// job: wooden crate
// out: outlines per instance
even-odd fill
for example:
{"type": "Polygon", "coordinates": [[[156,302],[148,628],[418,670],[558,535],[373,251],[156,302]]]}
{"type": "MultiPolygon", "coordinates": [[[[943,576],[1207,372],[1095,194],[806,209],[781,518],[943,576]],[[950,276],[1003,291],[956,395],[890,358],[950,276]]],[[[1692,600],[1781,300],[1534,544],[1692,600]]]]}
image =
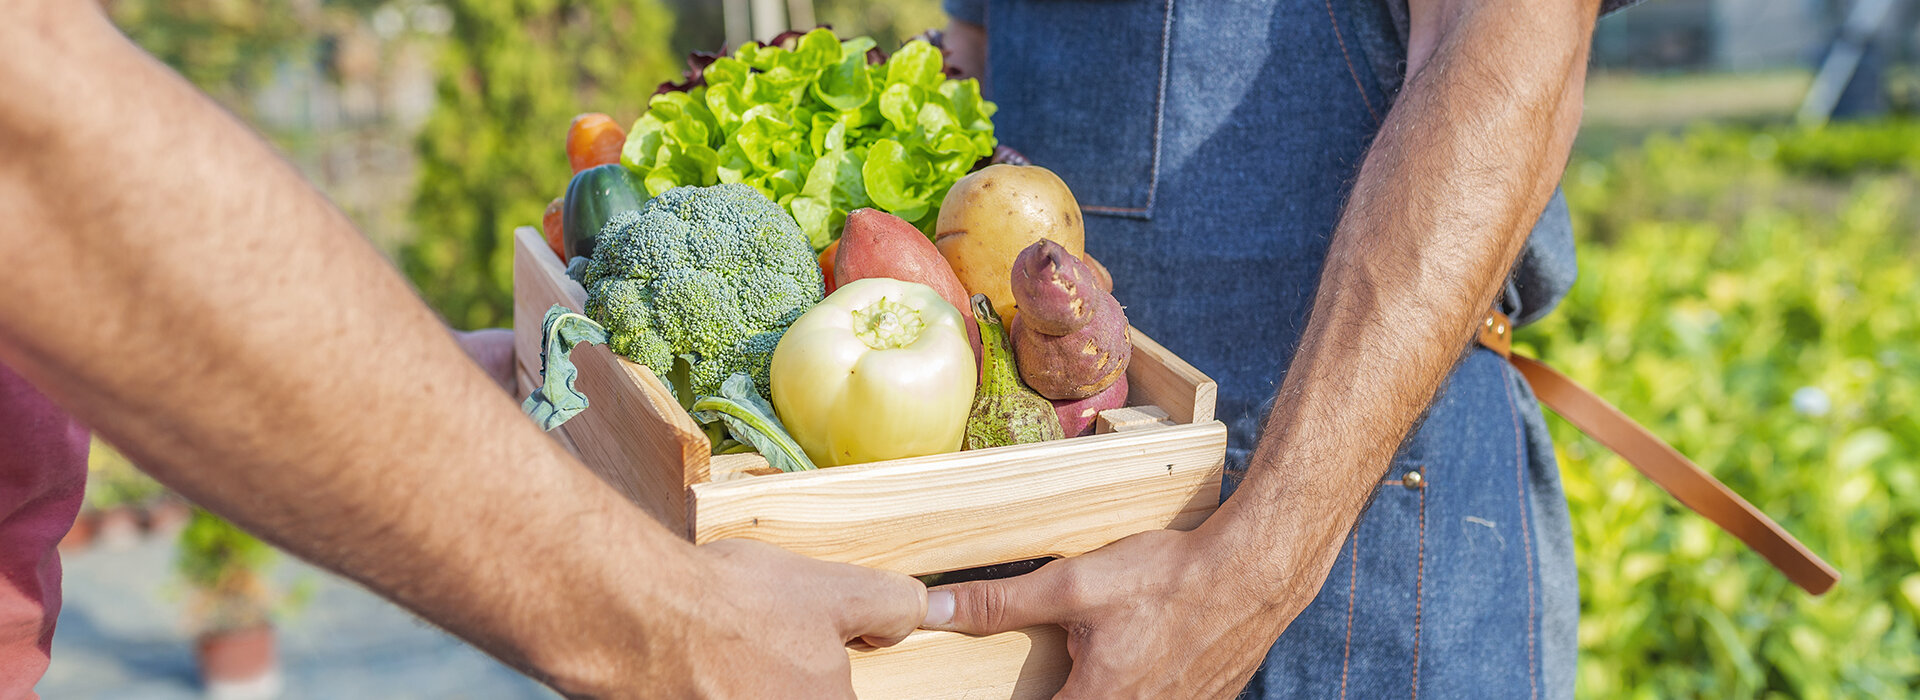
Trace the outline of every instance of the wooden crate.
{"type": "MultiPolygon", "coordinates": [[[[793,473],[778,473],[756,454],[713,457],[703,433],[650,371],[599,346],[582,346],[572,354],[580,373],[576,383],[592,405],[555,432],[593,471],[669,528],[698,544],[732,536],[762,540],[805,555],[918,575],[1042,557],[1079,555],[1134,533],[1160,528],[1193,529],[1216,508],[1226,440],[1225,426],[1214,419],[1215,383],[1140,332],[1132,331],[1129,408],[1102,413],[1098,436],[793,473]]],[[[1071,665],[1061,628],[1044,625],[984,638],[921,630],[893,648],[873,649],[856,643],[849,648],[856,690],[862,698],[1045,698],[1061,686],[1071,665]]],[[[533,228],[521,228],[515,235],[515,347],[523,396],[540,378],[540,327],[546,311],[556,303],[579,311],[586,296],[533,228]]]]}

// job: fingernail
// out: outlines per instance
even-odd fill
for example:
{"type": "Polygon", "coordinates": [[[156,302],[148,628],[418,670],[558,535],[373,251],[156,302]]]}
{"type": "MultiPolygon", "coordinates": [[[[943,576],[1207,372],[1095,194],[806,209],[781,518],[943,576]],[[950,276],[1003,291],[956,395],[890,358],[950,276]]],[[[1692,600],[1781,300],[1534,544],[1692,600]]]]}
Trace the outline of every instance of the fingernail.
{"type": "Polygon", "coordinates": [[[955,597],[951,591],[930,591],[928,595],[926,616],[922,626],[929,627],[944,625],[952,621],[955,608],[955,597]]]}

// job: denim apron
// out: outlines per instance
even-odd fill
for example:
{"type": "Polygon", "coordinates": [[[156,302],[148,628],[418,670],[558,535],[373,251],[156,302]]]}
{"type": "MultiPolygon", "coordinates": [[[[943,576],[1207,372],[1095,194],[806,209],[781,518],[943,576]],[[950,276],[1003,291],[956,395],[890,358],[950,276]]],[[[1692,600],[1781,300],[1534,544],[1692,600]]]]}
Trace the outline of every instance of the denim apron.
{"type": "MultiPolygon", "coordinates": [[[[1229,495],[1306,322],[1329,242],[1354,176],[1397,91],[1404,62],[1405,10],[1377,0],[987,0],[984,6],[952,0],[948,11],[989,26],[989,81],[999,139],[1062,176],[1084,208],[1088,250],[1111,270],[1132,323],[1214,378],[1219,384],[1218,416],[1229,425],[1229,495]]],[[[1577,596],[1565,502],[1538,405],[1519,374],[1492,352],[1476,348],[1454,371],[1421,425],[1388,469],[1318,596],[1281,636],[1247,689],[1246,697],[1567,697],[1572,694],[1577,596]]],[[[1503,309],[1520,322],[1538,317],[1563,295],[1574,274],[1566,204],[1557,195],[1534,231],[1504,296],[1503,309]]]]}

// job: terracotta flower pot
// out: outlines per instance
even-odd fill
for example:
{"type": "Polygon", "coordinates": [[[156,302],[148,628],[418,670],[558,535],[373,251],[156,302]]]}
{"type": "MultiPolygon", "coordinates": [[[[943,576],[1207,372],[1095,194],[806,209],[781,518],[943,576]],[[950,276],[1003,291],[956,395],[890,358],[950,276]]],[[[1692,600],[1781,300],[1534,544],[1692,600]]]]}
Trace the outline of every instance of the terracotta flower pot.
{"type": "Polygon", "coordinates": [[[100,547],[111,550],[122,550],[131,548],[138,543],[141,535],[140,517],[138,511],[130,505],[118,505],[100,511],[96,536],[100,547]]]}
{"type": "Polygon", "coordinates": [[[97,533],[98,523],[98,514],[91,510],[82,510],[78,515],[73,525],[60,542],[58,546],[60,552],[70,554],[82,551],[91,545],[97,533]]]}
{"type": "Polygon", "coordinates": [[[269,624],[250,628],[201,634],[196,641],[196,656],[207,697],[216,700],[262,700],[279,696],[282,681],[273,628],[269,624]]]}

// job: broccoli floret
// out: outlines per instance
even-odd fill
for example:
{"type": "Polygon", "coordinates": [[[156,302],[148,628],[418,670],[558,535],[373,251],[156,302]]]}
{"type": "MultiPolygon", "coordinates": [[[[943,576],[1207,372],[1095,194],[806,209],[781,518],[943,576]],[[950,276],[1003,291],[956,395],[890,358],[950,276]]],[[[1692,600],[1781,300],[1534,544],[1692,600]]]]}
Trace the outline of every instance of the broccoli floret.
{"type": "Polygon", "coordinates": [[[603,228],[584,274],[587,316],[608,328],[610,349],[664,375],[676,355],[692,356],[691,389],[697,395],[718,395],[722,383],[735,372],[749,375],[763,396],[771,385],[768,375],[772,352],[788,326],[823,296],[823,279],[812,249],[793,217],[750,185],[725,184],[709,187],[677,187],[650,201],[641,212],[616,215],[603,228]]]}

